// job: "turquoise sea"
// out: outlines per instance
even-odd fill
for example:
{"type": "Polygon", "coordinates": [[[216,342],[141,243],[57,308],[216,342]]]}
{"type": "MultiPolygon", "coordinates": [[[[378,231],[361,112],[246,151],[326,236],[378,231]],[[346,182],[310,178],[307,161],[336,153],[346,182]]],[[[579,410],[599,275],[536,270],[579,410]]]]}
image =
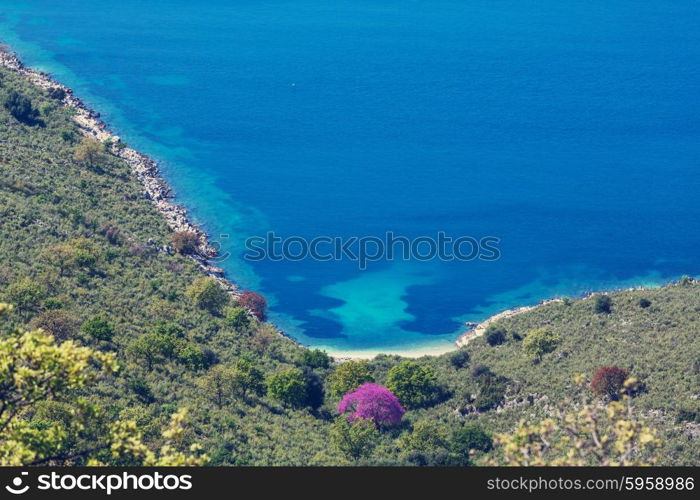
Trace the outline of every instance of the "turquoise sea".
{"type": "Polygon", "coordinates": [[[269,297],[272,320],[304,343],[338,351],[386,351],[450,346],[467,320],[477,321],[505,308],[536,303],[541,299],[607,288],[658,284],[700,270],[700,98],[700,5],[697,1],[511,0],[213,0],[203,2],[179,0],[1,0],[0,39],[13,46],[26,63],[54,74],[93,106],[129,144],[158,159],[178,198],[232,256],[221,264],[232,279],[269,297]],[[364,272],[352,261],[247,262],[242,257],[244,238],[269,231],[284,237],[384,235],[388,231],[414,238],[444,232],[452,236],[500,237],[501,258],[495,262],[373,261],[364,272]]]}

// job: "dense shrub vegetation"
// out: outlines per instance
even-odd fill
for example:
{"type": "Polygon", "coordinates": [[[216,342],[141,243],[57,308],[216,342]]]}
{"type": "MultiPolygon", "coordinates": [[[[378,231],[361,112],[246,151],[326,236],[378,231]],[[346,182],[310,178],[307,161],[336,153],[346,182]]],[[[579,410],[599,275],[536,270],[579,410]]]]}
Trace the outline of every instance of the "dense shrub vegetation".
{"type": "Polygon", "coordinates": [[[402,464],[407,465],[477,465],[487,463],[567,463],[567,444],[559,440],[563,428],[578,432],[581,447],[569,462],[624,463],[650,462],[655,455],[665,464],[697,464],[700,408],[695,405],[700,388],[700,286],[691,278],[665,288],[611,293],[606,308],[596,297],[551,303],[497,322],[487,335],[450,354],[409,361],[385,354],[369,361],[337,362],[322,352],[303,349],[264,321],[266,304],[256,293],[231,298],[214,279],[204,276],[189,255],[194,249],[191,235],[173,235],[144,194],[127,166],[105,145],[82,137],[69,113],[50,96],[9,71],[0,71],[0,302],[13,304],[0,321],[0,396],[15,406],[0,414],[0,464],[59,463],[266,465],[402,464]],[[606,432],[606,442],[590,444],[580,418],[597,417],[602,432],[624,424],[630,433],[606,432]],[[602,366],[623,366],[646,383],[642,392],[621,377],[601,378],[595,372],[602,366]],[[8,367],[26,364],[41,367],[34,379],[23,379],[8,367]],[[384,387],[360,398],[356,392],[364,383],[384,387]],[[383,414],[390,393],[399,401],[383,414]],[[586,384],[574,385],[573,378],[581,373],[586,384]],[[623,400],[609,402],[615,389],[623,400]],[[525,441],[532,450],[515,446],[525,441]]]}

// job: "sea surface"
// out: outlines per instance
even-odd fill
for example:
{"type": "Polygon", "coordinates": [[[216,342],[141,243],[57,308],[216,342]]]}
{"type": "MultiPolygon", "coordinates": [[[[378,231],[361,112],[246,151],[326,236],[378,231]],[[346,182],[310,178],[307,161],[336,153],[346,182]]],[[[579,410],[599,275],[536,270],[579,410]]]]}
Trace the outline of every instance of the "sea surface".
{"type": "Polygon", "coordinates": [[[221,264],[232,279],[269,297],[271,319],[304,344],[340,351],[396,352],[408,349],[448,349],[468,321],[477,321],[504,309],[562,295],[575,296],[594,290],[661,283],[680,276],[700,274],[700,5],[697,1],[521,0],[161,0],[1,0],[0,39],[13,46],[26,63],[49,72],[78,92],[129,144],[158,159],[179,200],[231,256],[221,264]],[[388,231],[411,238],[437,235],[500,238],[497,261],[379,260],[362,271],[352,259],[248,262],[243,258],[245,238],[272,232],[283,238],[384,236],[388,231]]]}

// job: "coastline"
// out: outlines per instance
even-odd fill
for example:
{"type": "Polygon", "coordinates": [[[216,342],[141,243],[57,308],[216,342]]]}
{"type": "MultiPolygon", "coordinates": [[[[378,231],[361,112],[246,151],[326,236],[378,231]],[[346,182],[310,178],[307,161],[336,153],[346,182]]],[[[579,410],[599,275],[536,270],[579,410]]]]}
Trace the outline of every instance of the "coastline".
{"type": "MultiPolygon", "coordinates": [[[[109,149],[111,154],[126,161],[143,188],[143,194],[163,217],[172,231],[192,231],[198,236],[198,252],[189,256],[200,268],[204,274],[213,278],[232,296],[237,296],[240,292],[234,281],[227,277],[224,270],[211,264],[208,259],[214,258],[217,254],[216,249],[209,245],[208,234],[189,219],[187,209],[173,202],[172,190],[161,175],[156,161],[147,155],[128,147],[117,147],[122,139],[110,130],[110,126],[100,119],[100,114],[91,109],[87,104],[75,95],[72,89],[56,81],[48,74],[25,66],[11,48],[0,41],[0,65],[26,78],[29,82],[46,91],[54,89],[63,91],[64,96],[59,102],[75,111],[74,119],[83,135],[111,145],[109,149]]],[[[558,298],[552,298],[527,306],[517,306],[500,312],[489,317],[478,323],[468,323],[466,332],[460,334],[454,342],[437,345],[411,346],[384,351],[377,349],[340,350],[324,349],[337,360],[370,359],[380,354],[393,355],[409,358],[417,358],[425,356],[439,356],[465,346],[474,339],[482,336],[490,325],[500,320],[531,311],[543,305],[562,301],[558,298]]],[[[301,345],[298,341],[275,326],[275,330],[281,335],[301,345]]],[[[613,290],[597,292],[608,293],[613,290]]],[[[587,298],[596,294],[587,294],[587,298]]]]}
{"type": "Polygon", "coordinates": [[[234,296],[238,294],[238,287],[230,280],[225,277],[222,269],[210,264],[207,259],[217,256],[217,250],[208,244],[208,236],[202,229],[189,220],[187,209],[173,202],[172,189],[162,177],[156,161],[144,154],[129,147],[118,147],[121,138],[109,130],[109,125],[100,119],[100,114],[91,109],[87,104],[75,95],[72,89],[54,80],[49,74],[35,70],[25,65],[9,46],[0,41],[0,66],[17,73],[44,91],[55,90],[63,92],[63,98],[59,100],[63,106],[71,108],[75,111],[74,120],[83,135],[111,145],[108,149],[110,153],[126,162],[144,189],[143,196],[148,199],[162,216],[172,231],[189,231],[195,233],[198,239],[197,252],[189,256],[205,274],[213,278],[230,294],[234,296]]]}

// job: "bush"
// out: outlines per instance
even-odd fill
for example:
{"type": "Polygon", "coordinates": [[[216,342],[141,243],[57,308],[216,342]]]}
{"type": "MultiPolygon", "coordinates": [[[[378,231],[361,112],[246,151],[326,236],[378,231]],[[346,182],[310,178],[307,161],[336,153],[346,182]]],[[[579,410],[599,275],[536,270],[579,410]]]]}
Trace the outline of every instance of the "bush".
{"type": "Polygon", "coordinates": [[[349,420],[363,419],[372,421],[378,427],[398,425],[405,411],[394,394],[388,388],[372,383],[365,383],[352,392],[349,393],[344,396],[337,408],[338,413],[343,414],[347,414],[349,420]]]}
{"type": "Polygon", "coordinates": [[[105,160],[104,145],[94,139],[88,138],[83,138],[79,144],[75,147],[74,154],[74,160],[80,165],[90,168],[99,167],[105,160]]]}
{"type": "Polygon", "coordinates": [[[544,354],[554,351],[561,342],[561,337],[556,333],[547,328],[543,327],[529,331],[522,343],[522,348],[528,357],[536,361],[541,361],[544,354]]]}
{"type": "Polygon", "coordinates": [[[206,367],[206,359],[205,354],[201,347],[194,343],[181,338],[180,340],[174,343],[174,358],[180,363],[193,370],[201,369],[206,367]]]}
{"type": "Polygon", "coordinates": [[[352,391],[364,383],[369,382],[374,382],[374,378],[369,370],[369,365],[367,361],[349,361],[339,365],[332,374],[328,377],[330,393],[335,396],[341,396],[352,391]]]}
{"type": "Polygon", "coordinates": [[[184,255],[195,253],[198,247],[199,241],[199,237],[195,231],[178,231],[173,234],[171,244],[175,251],[184,255]]]}
{"type": "Polygon", "coordinates": [[[213,314],[220,314],[221,310],[228,302],[229,298],[228,294],[213,277],[202,277],[195,280],[187,290],[187,294],[195,303],[198,308],[208,311],[213,314]]]}
{"type": "Polygon", "coordinates": [[[250,324],[250,319],[246,310],[241,307],[230,307],[226,308],[225,313],[225,322],[228,326],[237,330],[241,330],[248,327],[250,324]]]}
{"type": "Polygon", "coordinates": [[[303,408],[307,403],[308,394],[307,391],[307,382],[304,374],[299,368],[290,368],[269,376],[267,383],[268,393],[283,404],[293,408],[303,408]]]}
{"type": "MultiPolygon", "coordinates": [[[[430,455],[446,449],[449,445],[448,440],[448,435],[443,425],[432,420],[420,420],[413,425],[412,432],[403,434],[400,439],[400,443],[403,450],[426,455],[430,455]]],[[[427,463],[430,460],[423,460],[427,463]]]]}
{"type": "Polygon", "coordinates": [[[64,99],[66,95],[66,91],[63,88],[59,87],[52,87],[48,89],[47,93],[50,98],[54,99],[59,101],[64,99]]]}
{"type": "Polygon", "coordinates": [[[82,325],[81,332],[97,340],[108,341],[112,340],[114,333],[113,325],[101,316],[97,315],[89,319],[82,325]]]}
{"type": "Polygon", "coordinates": [[[475,403],[475,408],[481,412],[496,408],[504,399],[507,387],[507,378],[490,373],[487,375],[482,376],[478,379],[479,387],[479,391],[475,403]]]}
{"type": "Polygon", "coordinates": [[[29,278],[25,278],[7,286],[5,293],[6,300],[17,307],[19,311],[31,310],[35,308],[39,305],[46,294],[45,287],[29,278]]]}
{"type": "Polygon", "coordinates": [[[261,396],[265,394],[266,386],[265,386],[263,373],[255,367],[249,359],[241,358],[236,361],[233,366],[230,373],[231,381],[234,393],[235,394],[245,398],[250,394],[261,396]]]}
{"type": "Polygon", "coordinates": [[[607,295],[598,295],[595,300],[594,307],[596,313],[601,314],[611,314],[612,301],[611,297],[607,295]]]}
{"type": "Polygon", "coordinates": [[[479,379],[483,377],[492,376],[494,375],[490,368],[483,364],[479,364],[472,369],[471,376],[475,379],[479,379]]]}
{"type": "Polygon", "coordinates": [[[639,307],[644,309],[650,307],[651,305],[651,301],[646,298],[641,298],[638,303],[639,307]]]}
{"type": "Polygon", "coordinates": [[[490,325],[487,329],[485,333],[486,341],[490,346],[496,346],[501,344],[505,342],[506,338],[506,331],[504,328],[495,326],[496,325],[490,325]]]}
{"type": "Polygon", "coordinates": [[[238,297],[237,301],[240,306],[248,310],[260,321],[264,321],[266,317],[267,301],[262,295],[251,291],[245,291],[238,297]]]}
{"type": "Polygon", "coordinates": [[[603,366],[596,370],[591,381],[591,389],[593,393],[599,396],[606,396],[614,400],[618,398],[623,387],[624,383],[628,376],[628,371],[616,366],[603,366]]]}
{"type": "Polygon", "coordinates": [[[452,366],[456,369],[460,369],[466,366],[470,358],[469,354],[465,349],[461,349],[451,354],[449,359],[452,366]]]}
{"type": "Polygon", "coordinates": [[[147,370],[151,371],[154,365],[163,361],[166,357],[166,353],[172,351],[172,341],[159,335],[153,333],[149,333],[141,336],[131,341],[127,347],[127,353],[137,360],[145,361],[147,370]]]}
{"type": "Polygon", "coordinates": [[[304,349],[301,354],[300,359],[301,364],[305,365],[312,368],[316,368],[325,369],[329,368],[331,361],[330,356],[325,352],[319,349],[304,349]]]}
{"type": "Polygon", "coordinates": [[[305,405],[315,410],[322,406],[324,401],[324,397],[323,380],[309,367],[304,367],[302,371],[304,375],[306,386],[306,398],[305,405]]]}
{"type": "Polygon", "coordinates": [[[344,416],[339,416],[330,429],[330,435],[331,441],[336,449],[352,460],[358,460],[364,457],[369,457],[378,443],[380,436],[375,426],[371,421],[361,419],[357,419],[351,422],[344,416]]]}
{"type": "Polygon", "coordinates": [[[468,463],[472,450],[487,452],[491,450],[493,446],[493,441],[490,435],[481,429],[478,425],[471,424],[455,431],[452,437],[450,448],[454,454],[460,458],[464,465],[468,463]]]}
{"type": "Polygon", "coordinates": [[[147,382],[142,378],[138,377],[136,378],[130,378],[128,381],[128,388],[144,403],[148,404],[152,403],[155,399],[149,386],[147,382]]]}
{"type": "Polygon", "coordinates": [[[439,389],[437,385],[436,378],[431,368],[425,367],[414,361],[405,361],[389,369],[387,380],[387,386],[398,398],[405,407],[411,409],[428,406],[436,400],[438,395],[439,389]]]}
{"type": "Polygon", "coordinates": [[[33,107],[31,100],[25,96],[20,94],[14,90],[9,90],[5,97],[3,105],[10,113],[17,120],[26,124],[34,124],[39,116],[39,111],[33,107]]]}
{"type": "Polygon", "coordinates": [[[65,312],[60,310],[49,310],[43,312],[30,321],[30,326],[35,329],[39,328],[51,334],[56,339],[61,341],[66,340],[74,336],[79,326],[79,322],[76,318],[65,312]]]}

